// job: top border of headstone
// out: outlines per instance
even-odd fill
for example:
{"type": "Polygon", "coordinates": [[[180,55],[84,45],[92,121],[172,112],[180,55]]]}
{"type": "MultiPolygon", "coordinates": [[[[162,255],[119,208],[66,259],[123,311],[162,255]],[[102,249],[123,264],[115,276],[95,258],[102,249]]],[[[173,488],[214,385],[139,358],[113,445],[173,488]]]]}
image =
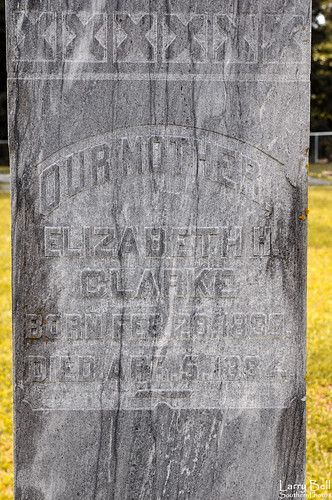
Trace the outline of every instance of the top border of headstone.
{"type": "Polygon", "coordinates": [[[26,1],[23,9],[17,1],[13,2],[8,13],[7,23],[9,27],[8,60],[9,77],[60,79],[80,79],[143,80],[147,79],[214,80],[266,80],[277,81],[308,80],[310,71],[310,16],[307,9],[297,0],[265,0],[261,2],[226,0],[211,2],[204,0],[192,11],[166,10],[162,1],[154,2],[152,10],[144,9],[145,1],[140,2],[140,10],[127,8],[131,2],[123,1],[122,11],[115,11],[111,4],[102,1],[93,9],[89,8],[90,2],[85,2],[83,7],[72,1],[65,9],[60,3],[54,11],[50,2],[38,9],[32,2],[26,1]]]}

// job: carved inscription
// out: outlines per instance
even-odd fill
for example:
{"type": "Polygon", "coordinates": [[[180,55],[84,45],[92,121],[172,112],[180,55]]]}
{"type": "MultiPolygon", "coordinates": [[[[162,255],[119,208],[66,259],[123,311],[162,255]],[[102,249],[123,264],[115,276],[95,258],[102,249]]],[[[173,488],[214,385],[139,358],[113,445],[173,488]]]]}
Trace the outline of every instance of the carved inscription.
{"type": "Polygon", "coordinates": [[[236,283],[235,273],[233,269],[205,269],[197,271],[193,269],[180,270],[166,269],[161,273],[151,269],[136,269],[135,272],[128,273],[115,269],[111,269],[107,271],[102,269],[84,269],[81,274],[82,296],[88,298],[100,298],[106,296],[114,298],[141,299],[145,297],[161,297],[168,298],[173,295],[177,297],[233,298],[238,295],[236,283]]]}
{"type": "MultiPolygon", "coordinates": [[[[199,381],[203,382],[237,381],[241,380],[250,381],[266,378],[287,378],[287,369],[284,362],[280,358],[273,362],[267,363],[258,355],[241,356],[237,355],[217,356],[207,356],[200,353],[175,357],[157,356],[151,358],[147,356],[130,356],[126,363],[126,368],[121,371],[119,360],[115,358],[111,360],[110,365],[105,367],[105,373],[101,369],[102,361],[92,356],[61,355],[48,358],[43,356],[29,356],[27,360],[27,381],[32,382],[89,382],[93,382],[97,378],[111,381],[121,378],[123,382],[134,385],[143,386],[152,382],[160,383],[171,382],[186,382],[199,381]]],[[[159,396],[160,387],[156,391],[149,389],[148,392],[142,387],[141,391],[134,394],[135,398],[150,397],[155,391],[155,397],[159,396]]],[[[175,390],[171,397],[183,397],[175,390]]],[[[191,394],[191,390],[187,390],[187,396],[191,394]]]]}
{"type": "Polygon", "coordinates": [[[267,213],[272,209],[264,199],[267,195],[261,191],[265,188],[262,178],[262,167],[257,161],[237,151],[226,148],[208,141],[184,137],[167,136],[139,136],[129,137],[123,136],[111,142],[84,149],[44,169],[40,175],[40,212],[46,215],[61,205],[61,199],[72,197],[97,185],[112,183],[114,172],[124,178],[143,175],[148,176],[153,175],[160,179],[160,189],[181,194],[189,187],[188,183],[195,183],[197,178],[216,183],[234,192],[237,196],[245,196],[261,206],[267,213]]]}
{"type": "Polygon", "coordinates": [[[92,382],[95,378],[96,374],[95,370],[96,366],[96,361],[94,357],[90,356],[62,355],[64,356],[56,356],[49,358],[41,356],[29,356],[28,359],[27,380],[30,382],[85,382],[92,382]]]}
{"type": "Polygon", "coordinates": [[[27,395],[33,398],[33,407],[37,409],[77,409],[81,408],[92,409],[100,408],[111,409],[119,402],[118,384],[121,383],[122,393],[122,404],[124,408],[151,408],[161,402],[175,408],[234,408],[282,406],[289,404],[291,393],[287,388],[294,377],[293,365],[294,359],[287,349],[277,348],[268,357],[252,346],[239,350],[235,346],[224,349],[221,354],[196,348],[189,353],[180,353],[170,347],[167,353],[149,354],[137,344],[135,354],[127,351],[124,357],[114,348],[114,354],[94,354],[93,349],[78,355],[67,350],[50,356],[31,355],[26,358],[24,383],[28,389],[27,395]],[[86,397],[78,396],[76,389],[84,384],[86,397]]]}
{"type": "MultiPolygon", "coordinates": [[[[26,351],[24,378],[25,398],[34,409],[115,409],[120,404],[123,409],[142,409],[165,403],[174,408],[237,408],[278,406],[287,407],[291,398],[289,381],[294,378],[293,327],[283,289],[283,254],[288,251],[286,231],[280,225],[280,212],[290,210],[275,200],[273,183],[292,193],[281,163],[253,146],[212,132],[176,126],[148,126],[111,132],[79,142],[62,150],[38,165],[40,234],[42,241],[38,248],[46,288],[55,299],[51,308],[42,303],[25,314],[23,335],[26,351]],[[271,293],[261,294],[266,287],[271,287],[271,293]],[[58,275],[65,286],[58,287],[58,275]]],[[[190,37],[197,38],[192,57],[206,57],[205,16],[165,16],[169,36],[168,45],[161,47],[169,58],[182,58],[190,37]]],[[[135,48],[153,59],[155,17],[117,15],[112,19],[118,26],[114,49],[120,62],[137,57],[128,32],[132,23],[141,32],[141,45],[135,48]]],[[[93,31],[92,17],[79,20],[87,26],[93,31]]],[[[221,57],[222,43],[216,52],[221,57]]]]}
{"type": "Polygon", "coordinates": [[[278,244],[278,234],[274,228],[257,226],[246,229],[240,226],[230,227],[210,227],[180,228],[150,227],[142,228],[130,226],[125,228],[109,227],[83,227],[75,228],[68,226],[44,227],[44,256],[49,257],[102,257],[110,259],[116,259],[128,257],[150,259],[157,259],[174,258],[182,260],[190,258],[199,259],[203,262],[209,259],[221,262],[230,257],[240,258],[244,256],[249,257],[275,256],[279,255],[278,244]]]}
{"type": "Polygon", "coordinates": [[[181,311],[170,317],[165,313],[156,310],[149,313],[124,314],[119,313],[96,313],[82,314],[78,313],[60,314],[49,314],[44,317],[37,314],[28,314],[26,318],[26,325],[25,338],[30,340],[77,341],[87,342],[98,340],[103,342],[107,339],[118,342],[126,340],[131,342],[156,339],[168,338],[172,340],[180,340],[193,338],[197,341],[209,341],[214,338],[229,338],[233,340],[250,339],[263,339],[267,341],[283,337],[284,333],[284,314],[277,312],[266,314],[261,312],[244,314],[240,312],[228,313],[223,312],[212,317],[200,312],[192,314],[181,311]]]}

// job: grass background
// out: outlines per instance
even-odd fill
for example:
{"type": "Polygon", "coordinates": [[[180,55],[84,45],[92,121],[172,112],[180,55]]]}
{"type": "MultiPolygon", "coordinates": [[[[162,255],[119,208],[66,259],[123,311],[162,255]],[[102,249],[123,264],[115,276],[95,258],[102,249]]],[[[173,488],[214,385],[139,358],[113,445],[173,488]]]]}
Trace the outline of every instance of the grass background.
{"type": "Polygon", "coordinates": [[[332,182],[332,163],[327,163],[323,164],[310,164],[309,171],[311,177],[326,180],[330,182],[332,182]]]}
{"type": "Polygon", "coordinates": [[[309,206],[310,212],[308,218],[309,222],[308,259],[308,325],[307,398],[308,402],[307,421],[307,479],[315,479],[321,484],[327,479],[331,477],[332,461],[332,346],[331,338],[332,328],[332,192],[332,186],[310,186],[309,191],[309,206]]]}
{"type": "Polygon", "coordinates": [[[11,373],[12,366],[11,353],[11,308],[10,285],[10,201],[9,192],[4,192],[0,191],[0,500],[12,499],[12,396],[11,373]]]}
{"type": "MultiPolygon", "coordinates": [[[[332,317],[332,284],[331,280],[332,260],[332,185],[330,186],[313,186],[309,188],[309,206],[310,212],[308,218],[309,227],[308,280],[308,355],[307,382],[308,386],[307,437],[307,478],[316,480],[320,484],[330,477],[332,466],[332,380],[331,375],[332,353],[331,333],[332,317]]],[[[0,192],[0,358],[0,500],[13,499],[12,482],[12,397],[11,374],[11,324],[10,301],[10,205],[9,192],[0,192]]],[[[310,170],[314,176],[322,177],[321,172],[330,169],[325,165],[310,170]]]]}

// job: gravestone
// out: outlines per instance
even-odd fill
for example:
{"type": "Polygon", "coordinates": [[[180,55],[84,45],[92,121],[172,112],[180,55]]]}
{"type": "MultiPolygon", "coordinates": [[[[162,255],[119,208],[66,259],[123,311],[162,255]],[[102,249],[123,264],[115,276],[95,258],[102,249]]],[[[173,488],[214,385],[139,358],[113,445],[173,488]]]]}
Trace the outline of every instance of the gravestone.
{"type": "Polygon", "coordinates": [[[58,1],[9,0],[7,4],[9,117],[12,195],[15,445],[15,492],[17,500],[112,499],[274,500],[287,485],[304,484],[305,428],[305,379],[306,190],[309,119],[310,0],[180,0],[58,1]]]}

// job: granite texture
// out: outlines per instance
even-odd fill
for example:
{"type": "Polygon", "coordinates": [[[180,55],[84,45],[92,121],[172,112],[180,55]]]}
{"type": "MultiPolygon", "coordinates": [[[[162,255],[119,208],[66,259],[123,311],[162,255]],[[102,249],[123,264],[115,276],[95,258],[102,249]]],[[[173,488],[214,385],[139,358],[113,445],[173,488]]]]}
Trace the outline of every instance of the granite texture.
{"type": "Polygon", "coordinates": [[[305,328],[307,161],[309,129],[310,0],[135,0],[46,0],[7,0],[9,127],[12,198],[15,442],[15,499],[20,500],[71,500],[75,498],[106,500],[276,500],[284,486],[305,482],[305,328]]]}

